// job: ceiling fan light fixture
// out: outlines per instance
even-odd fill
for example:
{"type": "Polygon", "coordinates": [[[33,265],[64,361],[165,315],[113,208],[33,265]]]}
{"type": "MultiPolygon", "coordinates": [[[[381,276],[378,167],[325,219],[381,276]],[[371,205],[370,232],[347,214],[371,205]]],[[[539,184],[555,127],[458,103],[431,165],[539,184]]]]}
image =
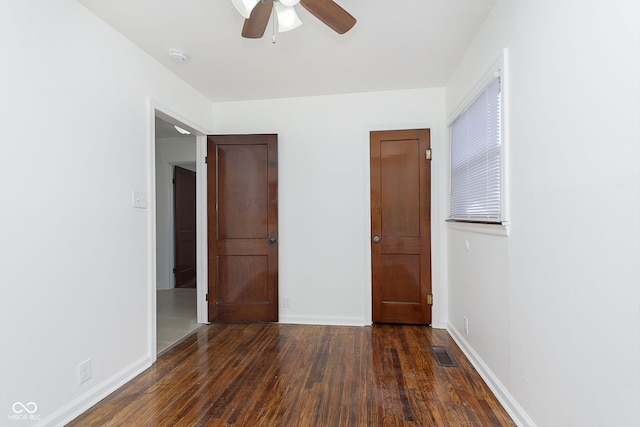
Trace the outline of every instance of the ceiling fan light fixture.
{"type": "Polygon", "coordinates": [[[297,15],[293,6],[288,6],[284,4],[280,1],[275,2],[276,12],[278,20],[278,32],[284,32],[292,30],[299,27],[302,23],[302,22],[297,15]]]}
{"type": "Polygon", "coordinates": [[[301,0],[279,0],[280,3],[286,6],[293,6],[297,5],[300,1],[301,0]]]}
{"type": "Polygon", "coordinates": [[[233,4],[237,10],[244,18],[249,19],[252,11],[257,4],[261,0],[231,0],[233,4]]]}

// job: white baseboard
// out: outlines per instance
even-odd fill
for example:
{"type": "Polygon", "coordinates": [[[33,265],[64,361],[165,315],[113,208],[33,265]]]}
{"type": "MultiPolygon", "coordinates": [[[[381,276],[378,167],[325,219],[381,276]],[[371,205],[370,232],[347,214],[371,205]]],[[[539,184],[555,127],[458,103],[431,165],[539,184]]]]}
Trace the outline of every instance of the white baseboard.
{"type": "Polygon", "coordinates": [[[347,326],[367,326],[371,325],[371,322],[367,322],[362,318],[340,317],[318,317],[296,316],[280,316],[279,323],[284,324],[322,325],[347,326]]]}
{"type": "MultiPolygon", "coordinates": [[[[366,321],[362,318],[340,317],[317,317],[295,316],[280,316],[278,323],[285,324],[319,325],[351,326],[369,326],[373,323],[366,321]]],[[[435,329],[448,329],[448,322],[432,322],[431,327],[435,329]]]]}
{"type": "Polygon", "coordinates": [[[61,426],[71,421],[126,383],[151,366],[153,360],[147,356],[140,359],[85,393],[64,406],[36,424],[35,427],[61,426]]]}
{"type": "Polygon", "coordinates": [[[432,322],[431,327],[435,329],[447,329],[448,325],[448,323],[446,322],[432,322]]]}
{"type": "Polygon", "coordinates": [[[496,376],[457,329],[450,323],[447,324],[447,330],[457,344],[491,390],[513,420],[518,426],[525,427],[536,427],[535,423],[528,415],[496,376]]]}

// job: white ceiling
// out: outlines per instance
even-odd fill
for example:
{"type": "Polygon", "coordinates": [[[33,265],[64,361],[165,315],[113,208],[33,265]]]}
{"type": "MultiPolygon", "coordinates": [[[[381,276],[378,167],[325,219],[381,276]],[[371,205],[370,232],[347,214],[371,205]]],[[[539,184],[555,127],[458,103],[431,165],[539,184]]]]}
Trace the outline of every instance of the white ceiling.
{"type": "Polygon", "coordinates": [[[271,21],[264,38],[256,40],[245,39],[240,36],[244,18],[235,10],[230,0],[77,0],[214,102],[318,95],[445,86],[450,75],[496,0],[335,0],[358,20],[356,26],[344,35],[338,35],[299,5],[295,7],[304,25],[292,31],[278,34],[276,45],[271,42],[271,21]],[[173,62],[167,55],[170,48],[177,48],[189,54],[189,62],[182,64],[173,62]]]}

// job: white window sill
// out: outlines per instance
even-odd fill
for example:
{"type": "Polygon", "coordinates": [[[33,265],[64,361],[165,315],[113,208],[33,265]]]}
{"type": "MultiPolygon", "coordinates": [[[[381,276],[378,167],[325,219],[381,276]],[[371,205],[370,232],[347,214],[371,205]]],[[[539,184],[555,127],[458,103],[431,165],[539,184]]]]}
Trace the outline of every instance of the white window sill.
{"type": "Polygon", "coordinates": [[[468,223],[466,222],[446,222],[448,228],[462,231],[475,233],[492,235],[503,236],[509,236],[510,232],[510,226],[508,222],[501,224],[468,223]]]}

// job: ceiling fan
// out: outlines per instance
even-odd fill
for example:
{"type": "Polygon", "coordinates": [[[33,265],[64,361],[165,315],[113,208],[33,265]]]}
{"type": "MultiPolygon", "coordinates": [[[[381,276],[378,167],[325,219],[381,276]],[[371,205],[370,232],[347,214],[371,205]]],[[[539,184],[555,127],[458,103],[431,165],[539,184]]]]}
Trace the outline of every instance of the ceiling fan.
{"type": "Polygon", "coordinates": [[[241,37],[255,39],[263,37],[265,31],[275,5],[275,14],[278,19],[278,32],[293,30],[302,24],[293,7],[299,3],[308,11],[321,21],[338,33],[343,34],[350,30],[356,23],[356,19],[340,6],[332,0],[231,0],[236,8],[245,18],[241,37]]]}

